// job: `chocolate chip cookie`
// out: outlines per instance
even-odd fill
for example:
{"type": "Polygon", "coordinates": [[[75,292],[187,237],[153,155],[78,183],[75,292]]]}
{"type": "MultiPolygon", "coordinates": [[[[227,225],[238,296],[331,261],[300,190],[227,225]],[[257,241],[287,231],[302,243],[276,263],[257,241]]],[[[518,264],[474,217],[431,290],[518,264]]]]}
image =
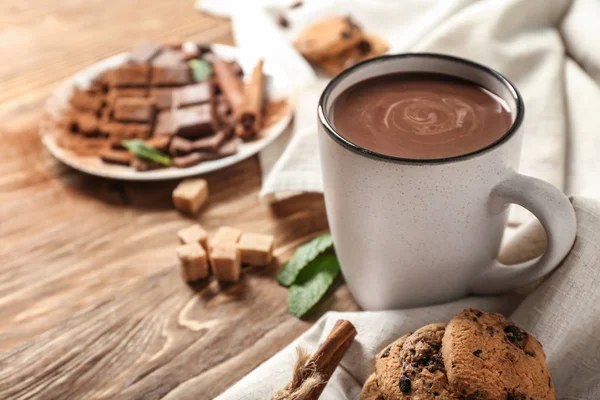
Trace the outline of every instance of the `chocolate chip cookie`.
{"type": "Polygon", "coordinates": [[[447,379],[441,350],[446,324],[440,323],[425,326],[411,334],[403,336],[379,354],[376,359],[376,372],[378,385],[381,392],[386,400],[456,400],[460,398],[452,392],[447,379]]]}
{"type": "Polygon", "coordinates": [[[360,400],[385,400],[379,389],[376,374],[372,373],[369,377],[365,383],[360,394],[360,400]]]}
{"type": "Polygon", "coordinates": [[[325,57],[338,54],[358,44],[363,38],[362,30],[350,17],[332,16],[317,21],[308,26],[300,32],[293,44],[296,49],[305,57],[311,61],[317,61],[325,57]]]}
{"type": "Polygon", "coordinates": [[[441,351],[448,381],[455,392],[468,399],[495,400],[501,399],[512,400],[530,399],[543,400],[556,400],[556,393],[545,360],[545,356],[541,344],[533,337],[500,314],[483,312],[475,309],[469,309],[454,317],[448,324],[443,338],[441,351]]]}

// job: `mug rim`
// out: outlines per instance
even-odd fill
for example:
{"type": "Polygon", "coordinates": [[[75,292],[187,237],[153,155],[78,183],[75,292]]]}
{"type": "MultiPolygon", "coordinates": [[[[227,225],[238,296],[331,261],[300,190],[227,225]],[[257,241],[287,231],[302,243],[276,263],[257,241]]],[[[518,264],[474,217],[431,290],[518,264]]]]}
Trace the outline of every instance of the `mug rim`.
{"type": "MultiPolygon", "coordinates": [[[[517,132],[524,119],[524,104],[521,95],[515,86],[502,74],[491,68],[467,59],[440,53],[416,52],[385,55],[366,60],[356,64],[340,73],[328,83],[320,97],[318,105],[318,114],[319,122],[334,141],[346,148],[360,155],[380,160],[409,164],[438,164],[454,162],[469,159],[492,150],[505,142],[517,132]],[[488,145],[471,152],[456,156],[431,159],[421,159],[392,156],[373,151],[358,145],[339,134],[336,130],[325,112],[325,105],[333,89],[344,79],[355,71],[368,65],[392,59],[401,59],[409,57],[434,59],[452,61],[476,68],[490,75],[499,81],[507,88],[516,104],[516,113],[514,121],[508,130],[496,140],[488,145]]],[[[445,74],[451,76],[455,75],[445,74]]]]}

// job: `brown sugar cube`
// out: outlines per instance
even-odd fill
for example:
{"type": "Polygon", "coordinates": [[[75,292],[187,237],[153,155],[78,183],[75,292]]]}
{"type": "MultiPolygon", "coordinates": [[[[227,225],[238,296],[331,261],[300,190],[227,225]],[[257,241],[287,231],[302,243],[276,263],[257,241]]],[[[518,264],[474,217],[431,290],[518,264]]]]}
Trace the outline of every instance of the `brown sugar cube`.
{"type": "Polygon", "coordinates": [[[208,198],[208,186],[206,180],[198,178],[186,179],[179,183],[179,184],[172,193],[172,197],[175,208],[183,212],[190,213],[196,213],[208,198]]]}
{"type": "Polygon", "coordinates": [[[148,122],[152,120],[155,108],[154,105],[154,100],[151,98],[125,97],[115,99],[113,114],[115,119],[123,121],[148,122]]]}
{"type": "Polygon", "coordinates": [[[235,245],[217,245],[210,250],[210,258],[212,270],[218,281],[223,282],[235,282],[239,281],[241,270],[241,262],[240,253],[235,245]]]}
{"type": "Polygon", "coordinates": [[[208,236],[206,231],[198,224],[195,224],[187,228],[181,229],[177,234],[182,244],[189,244],[196,243],[202,244],[203,248],[208,249],[208,236]]]}
{"type": "Polygon", "coordinates": [[[225,246],[227,247],[236,245],[242,234],[241,230],[225,226],[220,228],[216,233],[211,241],[211,247],[221,246],[225,246]]]}
{"type": "Polygon", "coordinates": [[[240,252],[241,262],[245,264],[256,266],[264,266],[271,263],[273,256],[273,251],[274,237],[270,235],[251,233],[243,233],[237,245],[240,252]]]}
{"type": "Polygon", "coordinates": [[[185,244],[178,246],[176,250],[178,258],[179,258],[182,264],[182,275],[187,282],[191,282],[206,278],[208,277],[210,273],[208,261],[206,252],[203,247],[196,243],[192,243],[190,244],[185,244]]]}

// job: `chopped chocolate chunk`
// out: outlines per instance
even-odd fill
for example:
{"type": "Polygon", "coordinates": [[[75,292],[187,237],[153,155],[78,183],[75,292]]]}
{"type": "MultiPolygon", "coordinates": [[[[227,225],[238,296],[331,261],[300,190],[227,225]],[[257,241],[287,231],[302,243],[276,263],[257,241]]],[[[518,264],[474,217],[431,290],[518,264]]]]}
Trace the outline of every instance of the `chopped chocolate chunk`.
{"type": "Polygon", "coordinates": [[[145,171],[162,168],[163,166],[162,164],[152,161],[144,160],[137,157],[134,157],[131,163],[131,167],[132,167],[139,171],[145,171]]]}
{"type": "Polygon", "coordinates": [[[122,88],[111,88],[108,93],[106,98],[108,106],[113,106],[117,99],[125,97],[138,97],[143,98],[148,96],[148,89],[139,87],[129,88],[126,87],[122,88]]]}
{"type": "Polygon", "coordinates": [[[155,100],[155,102],[157,109],[162,110],[170,108],[172,107],[173,92],[175,89],[167,87],[163,88],[151,88],[149,93],[151,97],[155,100]]]}
{"type": "Polygon", "coordinates": [[[176,127],[175,118],[172,112],[168,110],[166,110],[159,113],[155,124],[154,135],[157,136],[163,135],[170,136],[174,135],[176,131],[176,127]]]}
{"type": "Polygon", "coordinates": [[[99,152],[100,157],[104,162],[109,163],[123,165],[129,165],[132,161],[134,157],[130,152],[124,150],[104,149],[99,152]]]}
{"type": "Polygon", "coordinates": [[[78,110],[94,112],[94,113],[100,111],[104,104],[104,97],[90,92],[78,89],[75,89],[72,95],[71,100],[71,105],[78,110]]]}
{"type": "Polygon", "coordinates": [[[184,57],[179,51],[168,49],[161,52],[161,54],[152,61],[152,66],[174,66],[186,63],[184,57]]]}
{"type": "Polygon", "coordinates": [[[132,139],[136,138],[143,139],[150,137],[150,124],[146,123],[125,123],[112,121],[110,122],[105,122],[100,124],[100,131],[106,134],[113,139],[132,139]]]}
{"type": "Polygon", "coordinates": [[[174,90],[172,95],[173,97],[172,103],[174,107],[179,108],[206,103],[210,101],[212,96],[213,90],[212,84],[209,82],[203,82],[190,85],[174,90]]]}
{"type": "Polygon", "coordinates": [[[192,82],[192,78],[191,71],[188,65],[184,63],[180,64],[166,66],[156,65],[152,65],[152,75],[151,84],[157,86],[165,86],[184,85],[192,82]]]}
{"type": "Polygon", "coordinates": [[[171,140],[169,148],[169,153],[174,156],[178,156],[188,154],[192,151],[192,142],[184,138],[175,136],[171,140]]]}
{"type": "Polygon", "coordinates": [[[115,102],[113,111],[115,119],[121,121],[148,122],[153,119],[155,110],[154,100],[150,98],[126,97],[119,97],[115,102]]]}
{"type": "Polygon", "coordinates": [[[180,109],[173,112],[175,120],[176,135],[191,138],[197,138],[209,135],[214,132],[214,126],[212,104],[208,103],[202,105],[189,107],[184,109],[180,109]]]}
{"type": "Polygon", "coordinates": [[[401,376],[399,379],[399,388],[402,393],[409,393],[411,390],[411,381],[408,377],[404,376],[401,376]]]}
{"type": "Polygon", "coordinates": [[[484,314],[480,311],[477,311],[475,315],[478,317],[480,317],[484,314]]]}
{"type": "Polygon", "coordinates": [[[341,32],[341,34],[342,38],[347,39],[353,38],[352,37],[352,32],[349,30],[345,30],[341,32]]]}
{"type": "Polygon", "coordinates": [[[162,49],[160,45],[153,43],[147,42],[138,46],[131,51],[128,57],[128,61],[132,63],[139,64],[145,64],[150,62],[153,58],[157,56],[162,49]]]}
{"type": "Polygon", "coordinates": [[[169,145],[171,140],[170,136],[155,136],[145,141],[147,145],[161,151],[168,151],[169,145]]]}
{"type": "Polygon", "coordinates": [[[212,160],[219,157],[213,153],[203,153],[195,152],[184,156],[180,156],[172,158],[172,166],[179,168],[184,168],[192,166],[204,161],[212,160]]]}
{"type": "Polygon", "coordinates": [[[108,80],[110,85],[118,87],[129,86],[147,86],[150,81],[150,70],[149,66],[141,64],[124,64],[108,72],[108,80]]]}
{"type": "Polygon", "coordinates": [[[290,25],[288,20],[283,14],[279,14],[277,17],[277,24],[283,28],[288,28],[290,25]]]}
{"type": "Polygon", "coordinates": [[[199,151],[216,152],[226,139],[225,131],[221,130],[210,136],[196,140],[190,144],[193,151],[199,151]]]}
{"type": "Polygon", "coordinates": [[[82,133],[85,135],[92,135],[96,134],[99,127],[98,121],[96,115],[92,113],[79,113],[75,115],[75,122],[77,129],[77,131],[82,133]]]}
{"type": "Polygon", "coordinates": [[[534,356],[535,358],[535,353],[528,351],[524,351],[526,355],[533,358],[534,356]]]}
{"type": "Polygon", "coordinates": [[[482,350],[478,349],[478,350],[473,351],[473,355],[476,357],[480,357],[481,353],[482,355],[482,350]]]}

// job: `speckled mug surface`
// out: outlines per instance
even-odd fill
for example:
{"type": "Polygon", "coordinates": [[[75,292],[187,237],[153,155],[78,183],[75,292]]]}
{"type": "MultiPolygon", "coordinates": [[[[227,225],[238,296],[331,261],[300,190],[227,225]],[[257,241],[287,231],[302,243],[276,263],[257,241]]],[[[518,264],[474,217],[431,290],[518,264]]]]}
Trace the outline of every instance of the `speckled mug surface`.
{"type": "Polygon", "coordinates": [[[569,252],[575,239],[576,221],[571,203],[561,191],[544,181],[517,173],[521,145],[524,104],[516,88],[499,73],[471,61],[439,54],[416,53],[384,56],[355,65],[332,80],[323,92],[318,108],[319,142],[327,216],[344,277],[355,299],[363,309],[371,310],[413,307],[453,300],[471,294],[497,294],[528,284],[551,272],[569,252]],[[330,120],[331,109],[335,100],[344,90],[358,82],[374,77],[399,72],[425,72],[445,74],[473,82],[495,93],[507,103],[513,114],[513,125],[500,139],[486,147],[465,155],[428,161],[398,158],[380,154],[361,147],[345,139],[342,132],[337,132],[330,120]],[[518,204],[528,209],[541,221],[548,235],[548,247],[543,257],[521,264],[506,266],[496,260],[506,223],[510,203],[518,204]]]}

